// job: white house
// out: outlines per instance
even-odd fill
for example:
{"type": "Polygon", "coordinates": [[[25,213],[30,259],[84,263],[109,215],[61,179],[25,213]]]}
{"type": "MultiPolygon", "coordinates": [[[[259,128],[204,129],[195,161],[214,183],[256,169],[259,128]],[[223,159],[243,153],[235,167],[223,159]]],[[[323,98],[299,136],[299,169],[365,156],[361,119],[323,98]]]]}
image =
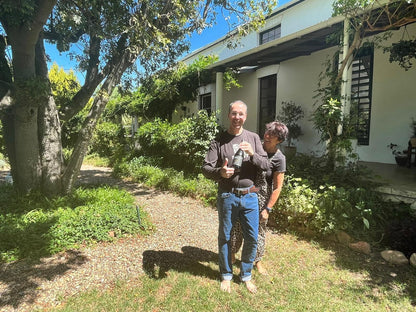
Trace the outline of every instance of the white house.
{"type": "MultiPolygon", "coordinates": [[[[224,37],[186,56],[183,61],[189,64],[201,55],[217,55],[220,59],[210,67],[216,72],[215,83],[199,87],[199,101],[187,105],[188,114],[200,109],[220,110],[219,122],[225,125],[229,102],[240,99],[247,103],[249,110],[245,128],[259,133],[265,122],[272,120],[279,111],[282,101],[293,101],[303,107],[306,116],[299,122],[304,133],[295,144],[300,153],[323,152],[323,146],[318,143],[319,137],[309,118],[314,109],[316,91],[320,73],[324,70],[323,63],[341,47],[327,42],[327,37],[338,29],[343,30],[345,18],[341,16],[332,17],[332,0],[293,0],[285,5],[277,8],[267,20],[264,28],[242,39],[242,46],[236,49],[228,49],[224,37]],[[238,82],[243,86],[226,91],[223,85],[223,73],[226,68],[239,68],[238,82]]],[[[394,157],[387,145],[392,142],[406,149],[411,134],[410,127],[411,118],[416,118],[416,66],[406,71],[396,63],[389,63],[389,55],[380,48],[366,49],[345,72],[343,89],[344,95],[359,103],[361,121],[359,138],[355,148],[362,162],[395,163],[394,157]]],[[[416,23],[393,31],[391,37],[382,44],[387,46],[409,35],[413,40],[416,35],[416,23]]],[[[344,104],[348,110],[348,101],[344,104]]]]}

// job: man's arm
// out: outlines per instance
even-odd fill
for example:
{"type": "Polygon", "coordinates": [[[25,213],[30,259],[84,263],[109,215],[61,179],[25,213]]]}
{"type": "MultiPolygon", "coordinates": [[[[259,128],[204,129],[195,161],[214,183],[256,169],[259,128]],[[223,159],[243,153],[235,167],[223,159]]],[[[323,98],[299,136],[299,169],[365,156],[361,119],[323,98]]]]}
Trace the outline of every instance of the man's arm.
{"type": "Polygon", "coordinates": [[[254,137],[254,143],[255,141],[253,154],[250,158],[251,162],[256,166],[264,171],[268,169],[269,165],[267,154],[264,150],[260,140],[259,136],[255,134],[254,137]]]}
{"type": "Polygon", "coordinates": [[[216,141],[212,141],[202,166],[202,172],[205,177],[213,180],[216,181],[220,180],[221,176],[220,172],[221,168],[217,166],[219,159],[219,151],[218,142],[216,141]]]}

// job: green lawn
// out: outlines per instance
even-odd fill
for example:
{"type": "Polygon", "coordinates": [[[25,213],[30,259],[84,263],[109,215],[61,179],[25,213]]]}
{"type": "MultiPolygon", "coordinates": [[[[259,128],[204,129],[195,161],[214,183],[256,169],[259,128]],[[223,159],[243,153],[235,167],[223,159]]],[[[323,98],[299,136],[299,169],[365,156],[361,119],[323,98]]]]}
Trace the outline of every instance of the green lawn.
{"type": "Polygon", "coordinates": [[[97,289],[70,299],[62,306],[53,311],[257,311],[402,311],[416,311],[416,270],[410,266],[393,266],[384,262],[377,251],[369,257],[356,253],[343,246],[328,242],[318,242],[302,239],[290,234],[274,234],[269,237],[265,262],[269,272],[269,276],[261,276],[254,272],[254,279],[259,289],[258,293],[253,295],[248,292],[243,284],[239,284],[236,276],[232,285],[232,295],[219,291],[218,270],[215,256],[209,257],[205,260],[195,259],[186,264],[176,262],[172,258],[168,267],[163,267],[163,274],[157,266],[154,272],[130,283],[119,281],[108,291],[97,289]]]}

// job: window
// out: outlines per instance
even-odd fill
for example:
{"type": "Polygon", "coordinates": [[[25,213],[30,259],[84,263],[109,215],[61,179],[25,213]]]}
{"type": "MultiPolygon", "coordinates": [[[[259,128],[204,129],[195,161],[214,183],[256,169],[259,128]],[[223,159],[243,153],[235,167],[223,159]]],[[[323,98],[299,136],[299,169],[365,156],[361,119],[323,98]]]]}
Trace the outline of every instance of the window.
{"type": "Polygon", "coordinates": [[[372,94],[373,59],[373,47],[367,47],[360,49],[353,61],[352,66],[351,104],[356,106],[357,121],[356,125],[357,143],[360,145],[369,145],[370,129],[372,94]]]}
{"type": "Polygon", "coordinates": [[[206,110],[209,116],[210,115],[211,115],[212,110],[211,105],[211,93],[207,93],[207,94],[200,95],[199,100],[199,109],[202,110],[206,110]]]}
{"type": "Polygon", "coordinates": [[[264,135],[265,128],[265,124],[274,120],[276,113],[276,101],[277,79],[277,75],[271,75],[259,79],[259,85],[260,90],[259,117],[259,133],[261,137],[264,135]]]}
{"type": "Polygon", "coordinates": [[[265,31],[260,33],[260,45],[263,44],[264,44],[273,40],[281,37],[281,25],[278,25],[278,26],[271,28],[265,31]]]}

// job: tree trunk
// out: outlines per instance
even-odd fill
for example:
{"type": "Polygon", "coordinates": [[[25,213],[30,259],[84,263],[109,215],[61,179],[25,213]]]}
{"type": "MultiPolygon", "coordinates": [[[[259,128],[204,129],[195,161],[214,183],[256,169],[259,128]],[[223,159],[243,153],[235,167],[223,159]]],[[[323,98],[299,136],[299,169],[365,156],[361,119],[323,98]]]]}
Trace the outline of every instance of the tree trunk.
{"type": "MultiPolygon", "coordinates": [[[[41,36],[42,28],[56,3],[56,0],[42,0],[37,2],[37,6],[29,23],[16,24],[5,21],[4,28],[8,36],[8,41],[12,48],[13,60],[13,88],[11,88],[11,104],[4,118],[4,127],[6,138],[6,149],[12,169],[13,180],[19,191],[26,193],[32,190],[57,191],[48,183],[44,183],[43,178],[54,180],[56,168],[51,170],[43,168],[48,159],[49,149],[59,141],[61,136],[53,136],[50,132],[60,133],[59,122],[54,121],[54,114],[57,115],[55,104],[51,96],[50,87],[47,78],[47,69],[44,49],[41,36]],[[46,136],[51,136],[50,141],[46,136]]],[[[57,162],[50,162],[56,166],[57,162]]]]}
{"type": "Polygon", "coordinates": [[[22,34],[17,38],[13,38],[14,42],[13,49],[13,66],[15,81],[15,88],[12,93],[13,103],[11,121],[6,125],[13,128],[5,131],[14,133],[14,141],[11,147],[12,151],[8,152],[9,157],[15,157],[11,159],[13,179],[18,189],[24,193],[26,193],[34,189],[38,189],[40,185],[41,174],[41,170],[38,135],[38,108],[40,104],[38,95],[40,92],[35,80],[35,50],[36,40],[31,46],[30,44],[33,34],[24,35],[22,34]]]}
{"type": "Polygon", "coordinates": [[[69,162],[63,175],[63,189],[65,193],[70,193],[73,189],[81,168],[82,163],[85,156],[95,128],[98,121],[108,102],[109,98],[115,87],[119,82],[125,70],[133,64],[136,56],[131,54],[126,48],[123,55],[115,66],[115,67],[102,86],[96,97],[94,98],[94,102],[85,122],[79,135],[69,162]]]}
{"type": "MultiPolygon", "coordinates": [[[[62,192],[62,186],[61,182],[63,162],[61,136],[61,128],[58,111],[54,98],[51,96],[50,83],[47,88],[49,95],[44,105],[40,106],[39,111],[38,125],[39,129],[40,155],[42,175],[41,180],[41,191],[46,195],[56,195],[62,192]]],[[[40,36],[36,48],[36,56],[35,60],[37,77],[42,77],[49,82],[46,55],[42,36],[40,36]]]]}

